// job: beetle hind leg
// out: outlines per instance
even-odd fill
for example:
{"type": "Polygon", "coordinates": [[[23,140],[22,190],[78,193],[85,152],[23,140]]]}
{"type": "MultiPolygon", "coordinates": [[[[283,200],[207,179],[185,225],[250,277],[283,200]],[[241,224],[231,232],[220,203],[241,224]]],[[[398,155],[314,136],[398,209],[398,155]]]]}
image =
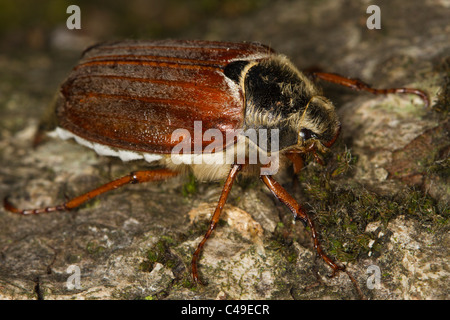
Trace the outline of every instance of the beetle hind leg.
{"type": "Polygon", "coordinates": [[[127,175],[112,181],[79,196],[67,201],[63,204],[41,208],[33,209],[25,209],[23,210],[16,208],[5,196],[3,205],[5,210],[14,213],[25,215],[33,215],[58,211],[64,211],[73,209],[78,207],[87,201],[99,195],[118,188],[128,184],[132,184],[164,180],[178,175],[178,172],[166,169],[159,169],[155,170],[149,170],[132,172],[127,175]]]}

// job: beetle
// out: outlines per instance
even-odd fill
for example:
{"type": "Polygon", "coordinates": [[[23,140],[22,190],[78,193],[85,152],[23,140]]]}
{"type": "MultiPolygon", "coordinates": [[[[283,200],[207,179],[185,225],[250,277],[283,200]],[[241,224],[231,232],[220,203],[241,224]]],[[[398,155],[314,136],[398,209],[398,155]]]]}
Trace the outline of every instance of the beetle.
{"type": "Polygon", "coordinates": [[[332,275],[346,269],[326,255],[319,242],[317,231],[312,220],[303,208],[274,178],[274,173],[286,163],[292,163],[295,175],[301,170],[304,155],[312,154],[317,162],[322,163],[320,155],[327,151],[337,140],[341,127],[333,104],[324,96],[313,79],[319,79],[376,94],[403,93],[419,95],[428,106],[429,102],[426,92],[407,88],[375,89],[361,81],[329,73],[313,72],[310,77],[300,71],[283,55],[277,53],[269,47],[258,43],[172,40],[150,41],[129,40],[99,44],[86,49],[79,63],[61,86],[54,113],[58,125],[52,134],[63,139],[74,139],[79,143],[93,149],[100,155],[120,157],[124,161],[142,159],[162,167],[158,169],[133,172],[59,205],[35,209],[20,210],[5,198],[3,207],[10,212],[29,215],[74,209],[94,197],[127,184],[161,181],[191,170],[198,180],[225,180],[224,186],[206,233],[193,254],[191,265],[193,280],[200,283],[197,266],[201,250],[215,228],[237,174],[257,175],[279,201],[287,206],[294,216],[309,227],[317,253],[333,271],[332,275]],[[199,156],[205,157],[197,161],[199,156]]]}

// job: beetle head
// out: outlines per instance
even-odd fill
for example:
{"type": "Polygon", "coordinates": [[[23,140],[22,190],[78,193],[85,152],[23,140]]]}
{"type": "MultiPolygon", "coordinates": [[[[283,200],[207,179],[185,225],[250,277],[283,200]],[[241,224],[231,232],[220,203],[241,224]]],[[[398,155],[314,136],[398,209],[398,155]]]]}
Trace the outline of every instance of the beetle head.
{"type": "MultiPolygon", "coordinates": [[[[258,139],[257,145],[266,151],[294,151],[301,153],[306,153],[315,151],[324,152],[336,141],[340,129],[340,125],[333,105],[329,100],[322,96],[320,90],[284,56],[273,56],[275,57],[256,62],[238,62],[234,64],[227,70],[226,74],[239,81],[245,93],[245,128],[262,129],[272,130],[277,128],[279,144],[276,150],[271,145],[270,140],[265,149],[258,139]]],[[[269,133],[268,136],[271,140],[274,135],[269,133]]]]}
{"type": "Polygon", "coordinates": [[[293,130],[298,130],[297,143],[293,148],[305,152],[312,150],[312,146],[322,152],[333,145],[337,138],[340,132],[340,125],[333,105],[329,100],[322,96],[313,95],[304,108],[301,108],[299,112],[292,115],[289,119],[289,125],[293,130]]]}

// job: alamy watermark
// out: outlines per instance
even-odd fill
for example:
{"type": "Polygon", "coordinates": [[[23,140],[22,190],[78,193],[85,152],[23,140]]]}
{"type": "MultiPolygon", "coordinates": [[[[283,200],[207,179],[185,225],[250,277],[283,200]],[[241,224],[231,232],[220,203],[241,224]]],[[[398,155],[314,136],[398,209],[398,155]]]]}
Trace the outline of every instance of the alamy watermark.
{"type": "MultiPolygon", "coordinates": [[[[81,10],[79,6],[75,5],[69,5],[67,8],[66,13],[71,15],[67,18],[66,25],[69,30],[77,29],[81,29],[81,10]]],[[[366,13],[371,15],[366,19],[366,25],[368,29],[381,29],[381,10],[379,6],[375,5],[369,5],[366,10],[366,13]]]]}
{"type": "Polygon", "coordinates": [[[381,29],[381,10],[379,6],[375,5],[369,5],[366,11],[367,14],[371,14],[367,19],[366,24],[367,28],[372,30],[373,29],[381,29]]]}
{"type": "Polygon", "coordinates": [[[72,14],[67,18],[66,23],[66,25],[69,30],[77,29],[81,29],[81,10],[79,6],[75,5],[69,5],[67,8],[66,13],[68,14],[72,14]]]}
{"type": "Polygon", "coordinates": [[[178,143],[172,148],[171,155],[171,159],[174,164],[207,164],[211,165],[232,164],[261,164],[261,174],[274,174],[278,171],[279,165],[279,129],[230,129],[223,131],[216,129],[208,129],[203,132],[201,121],[194,121],[194,134],[193,138],[190,131],[186,129],[177,129],[172,133],[171,140],[172,143],[178,143]]]}
{"type": "Polygon", "coordinates": [[[66,272],[70,274],[71,274],[66,281],[66,286],[68,290],[78,289],[82,289],[81,284],[81,273],[80,268],[76,265],[71,265],[67,268],[66,272]]]}
{"type": "Polygon", "coordinates": [[[374,289],[378,289],[380,288],[381,278],[381,271],[379,267],[375,265],[371,265],[367,267],[366,273],[369,275],[367,279],[366,284],[367,288],[371,290],[374,289]]]}

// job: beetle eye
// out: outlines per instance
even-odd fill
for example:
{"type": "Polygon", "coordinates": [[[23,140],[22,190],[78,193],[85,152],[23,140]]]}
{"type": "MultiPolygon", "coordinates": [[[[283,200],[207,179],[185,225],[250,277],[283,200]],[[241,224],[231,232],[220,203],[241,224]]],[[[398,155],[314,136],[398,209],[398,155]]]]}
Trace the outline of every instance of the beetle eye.
{"type": "Polygon", "coordinates": [[[304,128],[305,129],[301,129],[299,134],[301,138],[305,141],[310,139],[313,138],[317,138],[317,135],[315,133],[308,129],[304,128]]]}

